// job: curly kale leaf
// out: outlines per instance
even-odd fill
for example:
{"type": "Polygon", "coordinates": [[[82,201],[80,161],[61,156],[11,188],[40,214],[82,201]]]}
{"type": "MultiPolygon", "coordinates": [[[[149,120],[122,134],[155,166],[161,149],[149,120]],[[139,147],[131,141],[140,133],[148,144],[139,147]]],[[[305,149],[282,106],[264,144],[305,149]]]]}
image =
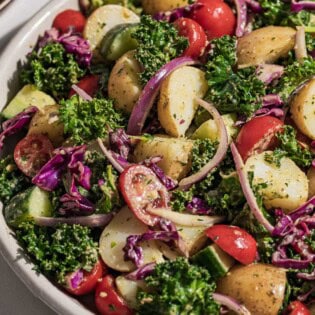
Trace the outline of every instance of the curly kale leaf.
{"type": "Polygon", "coordinates": [[[178,32],[172,24],[166,22],[153,20],[150,16],[144,14],[141,18],[141,23],[132,36],[137,40],[138,44],[136,51],[135,57],[143,67],[144,71],[140,75],[141,84],[145,85],[161,67],[173,59],[181,55],[184,50],[188,45],[187,39],[178,35],[178,32]]]}
{"type": "Polygon", "coordinates": [[[18,239],[25,249],[27,253],[34,262],[37,271],[43,273],[56,279],[58,283],[65,284],[65,279],[66,275],[79,269],[91,271],[98,259],[98,244],[92,238],[90,228],[77,225],[68,225],[64,224],[60,225],[55,229],[44,227],[40,227],[31,222],[26,222],[20,225],[16,233],[18,239]]]}
{"type": "Polygon", "coordinates": [[[196,315],[209,314],[219,314],[219,305],[213,299],[212,295],[215,289],[215,282],[211,279],[207,270],[201,267],[189,264],[187,260],[183,258],[178,259],[159,264],[155,268],[152,274],[145,279],[145,281],[149,289],[148,292],[140,291],[137,296],[138,304],[138,315],[162,315],[180,314],[184,315],[192,314],[196,315]]]}
{"type": "Polygon", "coordinates": [[[133,11],[137,14],[139,14],[142,12],[141,1],[139,0],[89,0],[88,2],[87,15],[89,15],[96,9],[104,5],[111,4],[116,4],[121,5],[133,11]]]}
{"type": "Polygon", "coordinates": [[[10,199],[18,193],[24,190],[29,186],[30,186],[30,182],[27,177],[20,172],[15,163],[12,156],[8,156],[0,160],[0,198],[1,202],[5,205],[10,201],[10,199]]]}
{"type": "Polygon", "coordinates": [[[248,68],[235,70],[236,58],[236,37],[224,36],[212,41],[213,47],[213,51],[210,53],[208,62],[206,64],[206,80],[207,78],[209,88],[207,92],[206,99],[214,104],[221,113],[236,113],[240,115],[250,116],[262,106],[262,96],[264,96],[266,92],[264,83],[257,78],[254,68],[248,68]]]}
{"type": "Polygon", "coordinates": [[[302,147],[299,143],[296,138],[296,130],[291,126],[287,125],[284,126],[282,131],[277,133],[276,135],[279,141],[278,147],[270,154],[265,154],[265,160],[278,166],[279,168],[281,161],[282,157],[287,157],[294,161],[299,167],[305,168],[309,167],[312,163],[314,157],[312,153],[307,149],[302,147]]]}
{"type": "Polygon", "coordinates": [[[74,55],[67,53],[63,46],[58,43],[49,43],[38,51],[34,51],[29,55],[26,67],[22,70],[20,78],[23,84],[35,84],[39,90],[46,92],[54,97],[58,100],[67,96],[73,84],[77,83],[81,77],[85,74],[85,70],[81,68],[75,59],[74,55]]]}
{"type": "Polygon", "coordinates": [[[255,16],[253,27],[256,29],[262,27],[271,25],[292,26],[290,27],[299,26],[309,26],[311,19],[311,13],[305,10],[303,10],[297,13],[292,12],[290,8],[290,3],[282,0],[257,0],[260,4],[264,11],[256,15],[255,16]]]}
{"type": "Polygon", "coordinates": [[[301,84],[306,81],[314,75],[315,71],[315,62],[312,57],[307,57],[302,64],[300,62],[296,61],[290,64],[285,68],[284,75],[279,79],[279,83],[273,88],[271,89],[271,93],[278,94],[284,101],[288,99],[292,92],[301,84]]]}
{"type": "Polygon", "coordinates": [[[82,144],[87,141],[96,139],[98,137],[103,138],[108,134],[108,130],[110,129],[114,130],[118,128],[124,128],[126,125],[126,117],[120,112],[115,110],[111,100],[103,99],[94,99],[91,101],[87,101],[83,100],[77,96],[74,96],[70,99],[60,101],[60,118],[64,125],[65,134],[66,132],[75,144],[82,144]]]}

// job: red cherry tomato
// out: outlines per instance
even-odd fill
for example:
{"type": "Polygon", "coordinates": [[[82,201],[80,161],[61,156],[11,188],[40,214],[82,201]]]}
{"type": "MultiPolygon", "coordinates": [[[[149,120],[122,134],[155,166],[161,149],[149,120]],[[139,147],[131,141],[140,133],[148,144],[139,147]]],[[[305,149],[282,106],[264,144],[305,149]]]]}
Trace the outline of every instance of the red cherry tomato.
{"type": "Polygon", "coordinates": [[[298,301],[292,301],[288,307],[287,312],[288,315],[311,315],[311,313],[304,304],[298,301]]]}
{"type": "Polygon", "coordinates": [[[29,135],[22,139],[16,146],[14,150],[14,158],[15,162],[20,170],[26,175],[30,177],[35,176],[45,163],[51,158],[54,148],[50,140],[46,136],[39,134],[32,134],[34,135],[29,135]]]}
{"type": "Polygon", "coordinates": [[[246,265],[252,263],[256,259],[257,245],[255,239],[248,233],[244,230],[236,226],[222,225],[214,225],[206,230],[206,235],[224,251],[241,263],[246,265]]]}
{"type": "Polygon", "coordinates": [[[245,162],[249,156],[256,152],[259,153],[264,151],[273,146],[276,142],[275,133],[279,131],[283,126],[283,122],[275,117],[269,116],[263,116],[254,118],[245,124],[241,129],[236,140],[236,145],[240,154],[245,162]]]}
{"type": "Polygon", "coordinates": [[[226,3],[221,0],[199,0],[196,2],[204,5],[198,8],[192,12],[191,18],[197,22],[202,26],[206,33],[209,40],[220,37],[224,35],[233,35],[235,30],[236,20],[235,16],[232,10],[226,3]]]}
{"type": "Polygon", "coordinates": [[[151,226],[155,225],[157,221],[157,217],[150,214],[145,210],[148,208],[163,207],[167,207],[169,200],[169,195],[166,188],[151,169],[142,165],[131,165],[130,167],[126,168],[120,176],[119,181],[120,190],[128,206],[134,213],[138,219],[147,225],[151,226]]]}
{"type": "Polygon", "coordinates": [[[86,23],[86,19],[83,14],[79,11],[69,9],[64,11],[63,11],[56,16],[53,22],[52,26],[54,27],[63,33],[65,33],[71,30],[82,33],[85,25],[86,23]]]}
{"type": "Polygon", "coordinates": [[[207,38],[205,33],[202,27],[198,23],[191,19],[187,18],[179,18],[173,23],[178,30],[180,36],[188,37],[187,38],[189,42],[189,47],[184,51],[183,56],[191,57],[197,59],[201,55],[204,50],[206,46],[207,38]]]}
{"type": "Polygon", "coordinates": [[[123,299],[119,296],[114,287],[114,279],[111,275],[107,275],[100,281],[97,284],[95,292],[95,304],[99,313],[102,315],[131,315],[132,311],[128,307],[123,299]]]}
{"type": "MultiPolygon", "coordinates": [[[[98,281],[98,280],[102,278],[105,271],[102,262],[99,260],[91,272],[83,271],[83,276],[81,281],[77,287],[73,289],[70,285],[66,287],[66,289],[70,294],[78,296],[84,295],[89,293],[95,288],[98,281]]],[[[70,280],[71,275],[68,276],[68,283],[70,280]]]]}
{"type": "MultiPolygon", "coordinates": [[[[95,96],[96,92],[98,91],[99,85],[99,76],[95,75],[90,75],[83,77],[76,85],[83,90],[89,95],[92,97],[95,96]]],[[[69,98],[71,98],[76,93],[72,88],[69,93],[69,98]]]]}

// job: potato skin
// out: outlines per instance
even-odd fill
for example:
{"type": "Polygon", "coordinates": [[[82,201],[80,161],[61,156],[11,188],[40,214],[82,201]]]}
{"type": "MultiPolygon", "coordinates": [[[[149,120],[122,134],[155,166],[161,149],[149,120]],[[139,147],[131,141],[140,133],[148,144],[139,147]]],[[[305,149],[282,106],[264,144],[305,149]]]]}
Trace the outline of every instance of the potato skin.
{"type": "Polygon", "coordinates": [[[292,100],[290,107],[292,118],[300,131],[307,136],[313,140],[315,140],[315,79],[312,79],[298,92],[292,100]]]}
{"type": "Polygon", "coordinates": [[[272,26],[268,26],[256,30],[240,38],[237,45],[237,52],[238,66],[243,68],[244,67],[253,66],[265,63],[272,63],[281,57],[287,56],[288,52],[294,48],[296,31],[292,28],[288,27],[272,26]]]}
{"type": "Polygon", "coordinates": [[[313,167],[312,167],[308,170],[307,175],[307,177],[309,181],[309,198],[313,197],[314,195],[315,197],[315,168],[313,167]]]}
{"type": "Polygon", "coordinates": [[[191,152],[193,145],[193,141],[181,138],[180,139],[160,136],[155,136],[152,140],[144,141],[140,141],[136,146],[134,153],[134,162],[140,162],[150,157],[155,156],[161,156],[164,158],[157,165],[162,168],[165,174],[169,176],[175,180],[181,179],[187,175],[190,170],[191,166],[191,152]]]}
{"type": "Polygon", "coordinates": [[[142,0],[142,6],[144,10],[145,13],[150,14],[154,14],[161,11],[167,11],[180,7],[187,5],[189,1],[187,0],[142,0]]]}
{"type": "Polygon", "coordinates": [[[286,284],[286,273],[284,269],[278,268],[271,265],[257,263],[245,266],[236,266],[231,269],[227,275],[218,281],[217,286],[217,292],[234,298],[239,302],[245,305],[252,314],[259,315],[277,315],[282,305],[284,297],[286,284]]]}
{"type": "Polygon", "coordinates": [[[141,68],[139,63],[134,57],[134,51],[130,51],[125,54],[119,59],[117,61],[110,74],[108,85],[108,91],[109,97],[114,100],[114,104],[116,108],[122,110],[127,113],[131,113],[133,108],[139,97],[142,90],[139,78],[139,73],[141,72],[141,68]]]}
{"type": "Polygon", "coordinates": [[[30,123],[29,128],[28,134],[42,134],[47,136],[51,141],[55,147],[59,146],[63,143],[64,139],[64,127],[63,123],[59,119],[59,105],[55,104],[56,105],[50,105],[46,106],[42,109],[41,109],[35,114],[30,123]]]}

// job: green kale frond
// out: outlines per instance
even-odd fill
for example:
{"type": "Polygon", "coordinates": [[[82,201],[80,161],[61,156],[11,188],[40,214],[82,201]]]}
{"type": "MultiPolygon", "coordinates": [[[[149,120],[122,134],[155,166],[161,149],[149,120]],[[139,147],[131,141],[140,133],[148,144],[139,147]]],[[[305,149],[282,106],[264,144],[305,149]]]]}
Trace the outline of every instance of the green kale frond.
{"type": "Polygon", "coordinates": [[[263,9],[263,13],[260,13],[255,16],[253,25],[255,29],[270,25],[287,26],[292,26],[290,27],[299,26],[306,26],[310,25],[311,19],[311,14],[309,11],[303,10],[297,13],[292,12],[290,8],[290,3],[282,0],[258,0],[258,1],[263,9]]]}
{"type": "Polygon", "coordinates": [[[143,67],[144,71],[140,74],[140,78],[142,85],[145,85],[154,75],[160,68],[173,59],[180,56],[188,44],[187,38],[179,36],[178,32],[174,26],[167,22],[153,20],[149,15],[143,15],[141,18],[141,23],[132,36],[137,40],[138,44],[136,51],[135,57],[143,67]]]}
{"type": "Polygon", "coordinates": [[[299,143],[296,137],[296,130],[291,126],[285,125],[282,130],[282,131],[277,133],[276,135],[279,141],[279,145],[273,152],[269,154],[265,154],[265,160],[278,166],[279,168],[282,157],[287,157],[294,161],[298,166],[302,168],[306,168],[310,166],[314,158],[312,153],[307,148],[303,148],[299,143]]]}
{"type": "Polygon", "coordinates": [[[67,53],[63,46],[58,43],[48,43],[47,45],[37,51],[34,50],[29,56],[25,68],[22,70],[20,78],[23,84],[35,84],[39,90],[43,91],[51,95],[58,100],[64,97],[67,97],[72,85],[78,82],[81,77],[85,74],[85,70],[81,68],[75,59],[74,55],[67,53]]]}
{"type": "Polygon", "coordinates": [[[0,160],[0,200],[4,205],[8,204],[8,203],[13,196],[29,187],[31,183],[28,179],[17,167],[12,156],[10,155],[0,160]]]}
{"type": "Polygon", "coordinates": [[[73,225],[61,224],[55,229],[37,226],[31,222],[25,222],[19,226],[16,234],[18,239],[25,249],[27,253],[34,262],[37,271],[54,278],[61,284],[65,284],[65,279],[66,275],[79,269],[91,271],[98,259],[98,244],[92,238],[90,228],[77,225],[73,225]]]}
{"type": "Polygon", "coordinates": [[[124,128],[126,125],[126,118],[123,113],[115,110],[112,101],[107,99],[94,99],[91,101],[86,101],[75,95],[70,99],[61,101],[59,110],[60,114],[60,118],[64,125],[64,132],[69,135],[71,140],[76,144],[82,144],[99,137],[104,138],[110,129],[114,130],[118,128],[124,128]]]}
{"type": "Polygon", "coordinates": [[[140,291],[137,296],[138,304],[138,315],[165,315],[180,314],[185,315],[192,314],[197,315],[210,314],[214,315],[219,313],[219,305],[213,299],[212,295],[216,287],[215,282],[211,279],[207,270],[201,267],[189,264],[187,260],[183,258],[178,259],[159,264],[156,266],[152,274],[145,279],[146,284],[149,288],[148,292],[140,291]]]}
{"type": "Polygon", "coordinates": [[[116,4],[121,5],[131,10],[137,14],[139,14],[142,12],[141,1],[142,0],[90,0],[89,3],[86,14],[89,15],[95,10],[100,7],[104,5],[111,4],[116,4]]]}
{"type": "Polygon", "coordinates": [[[210,53],[208,62],[206,64],[206,77],[209,89],[207,90],[206,100],[212,102],[221,113],[236,113],[244,116],[249,117],[262,106],[262,98],[266,93],[264,83],[258,79],[254,68],[251,67],[243,69],[236,70],[236,37],[224,36],[220,38],[212,41],[213,47],[213,51],[210,53]]]}

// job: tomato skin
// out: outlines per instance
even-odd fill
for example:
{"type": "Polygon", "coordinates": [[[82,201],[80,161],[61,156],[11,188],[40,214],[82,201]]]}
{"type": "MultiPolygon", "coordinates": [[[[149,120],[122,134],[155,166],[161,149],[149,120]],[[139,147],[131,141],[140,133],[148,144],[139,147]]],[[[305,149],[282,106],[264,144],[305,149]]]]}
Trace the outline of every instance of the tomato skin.
{"type": "Polygon", "coordinates": [[[107,275],[97,283],[95,294],[95,304],[99,313],[102,315],[132,315],[133,313],[128,307],[123,299],[119,296],[114,287],[114,279],[111,275],[107,275]]]}
{"type": "Polygon", "coordinates": [[[257,251],[257,244],[255,239],[248,233],[244,230],[236,226],[222,225],[214,225],[206,230],[206,235],[224,251],[234,258],[238,261],[245,265],[252,263],[255,260],[257,251]]]}
{"type": "Polygon", "coordinates": [[[126,203],[138,219],[147,225],[153,226],[157,223],[158,217],[150,214],[146,211],[147,207],[161,207],[163,208],[168,206],[169,198],[168,192],[166,188],[151,169],[143,165],[134,164],[125,169],[121,174],[119,178],[119,187],[126,203]]]}
{"type": "Polygon", "coordinates": [[[51,142],[47,136],[39,134],[32,134],[25,137],[17,144],[14,150],[14,158],[15,162],[20,170],[26,175],[30,177],[34,177],[44,164],[51,158],[54,148],[51,142]]]}
{"type": "Polygon", "coordinates": [[[245,162],[249,156],[256,152],[260,153],[272,147],[276,142],[276,138],[275,133],[279,131],[283,127],[284,123],[277,118],[270,116],[265,116],[261,117],[257,117],[244,124],[240,131],[236,140],[236,145],[239,152],[245,162]]]}
{"type": "MultiPolygon", "coordinates": [[[[92,97],[94,97],[98,90],[99,86],[99,76],[95,75],[89,75],[84,77],[76,84],[76,85],[83,90],[89,95],[92,97]]],[[[77,94],[72,88],[69,93],[69,97],[70,99],[73,95],[77,94]]]]}
{"type": "Polygon", "coordinates": [[[235,30],[236,20],[235,16],[232,10],[224,1],[220,0],[199,0],[196,2],[204,5],[199,8],[193,11],[190,17],[201,25],[205,31],[209,40],[221,37],[225,35],[233,35],[235,30]]]}
{"type": "Polygon", "coordinates": [[[289,305],[286,313],[289,315],[311,315],[311,313],[304,304],[299,301],[294,301],[289,304],[291,305],[289,305]]]}
{"type": "Polygon", "coordinates": [[[52,26],[59,30],[60,32],[65,33],[71,30],[82,33],[84,29],[84,27],[86,23],[86,19],[80,11],[69,9],[59,13],[55,18],[53,22],[52,26]]]}
{"type": "Polygon", "coordinates": [[[207,37],[202,27],[198,23],[191,19],[187,18],[178,18],[174,23],[175,27],[179,30],[179,35],[187,38],[189,42],[189,47],[183,52],[183,56],[191,57],[196,59],[201,56],[206,46],[207,41],[207,37]]]}
{"type": "Polygon", "coordinates": [[[107,273],[106,268],[105,270],[104,266],[100,260],[98,260],[93,269],[91,272],[83,271],[83,278],[81,282],[77,288],[71,288],[70,286],[66,286],[66,290],[71,294],[77,296],[79,296],[87,294],[93,291],[96,286],[99,279],[101,279],[104,274],[107,273]]]}

